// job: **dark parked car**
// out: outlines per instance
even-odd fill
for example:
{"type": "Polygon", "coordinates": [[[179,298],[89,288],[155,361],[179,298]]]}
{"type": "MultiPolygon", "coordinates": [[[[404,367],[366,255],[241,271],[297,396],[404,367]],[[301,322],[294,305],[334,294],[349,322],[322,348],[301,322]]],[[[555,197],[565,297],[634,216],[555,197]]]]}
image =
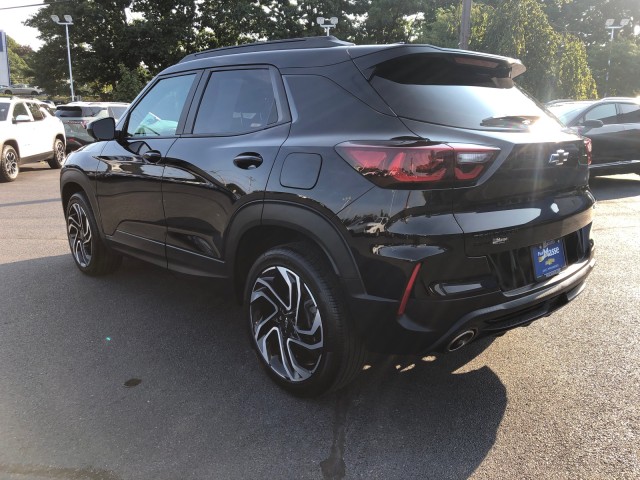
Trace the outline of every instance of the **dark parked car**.
{"type": "Polygon", "coordinates": [[[251,341],[261,363],[276,382],[295,394],[314,395],[343,386],[361,370],[366,351],[412,353],[455,351],[478,337],[500,334],[550,314],[579,295],[594,264],[594,247],[590,236],[594,198],[588,188],[588,152],[583,137],[570,133],[511,81],[525,69],[519,61],[504,57],[418,45],[354,46],[328,36],[241,46],[192,54],[160,74],[146,87],[117,125],[109,118],[94,121],[89,128],[98,141],[69,156],[61,175],[61,192],[73,259],[82,272],[94,276],[115,270],[125,253],[178,272],[229,279],[244,304],[251,341]]]}
{"type": "Polygon", "coordinates": [[[592,176],[631,173],[640,174],[640,98],[623,98],[611,97],[596,101],[558,101],[547,104],[547,108],[566,125],[582,135],[591,139],[592,143],[592,162],[590,169],[592,176]]]}

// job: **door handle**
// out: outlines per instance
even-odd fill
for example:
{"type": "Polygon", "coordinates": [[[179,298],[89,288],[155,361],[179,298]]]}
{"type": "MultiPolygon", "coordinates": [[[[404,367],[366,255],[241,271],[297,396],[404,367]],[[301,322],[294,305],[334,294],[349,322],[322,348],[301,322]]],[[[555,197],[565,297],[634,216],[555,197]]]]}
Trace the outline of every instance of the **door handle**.
{"type": "Polygon", "coordinates": [[[234,158],[233,163],[238,167],[244,169],[252,169],[256,168],[262,164],[263,158],[259,154],[255,153],[244,153],[239,155],[234,158]]]}
{"type": "Polygon", "coordinates": [[[146,152],[142,155],[142,156],[145,161],[155,164],[161,161],[162,157],[162,155],[160,151],[154,150],[150,150],[146,152]]]}

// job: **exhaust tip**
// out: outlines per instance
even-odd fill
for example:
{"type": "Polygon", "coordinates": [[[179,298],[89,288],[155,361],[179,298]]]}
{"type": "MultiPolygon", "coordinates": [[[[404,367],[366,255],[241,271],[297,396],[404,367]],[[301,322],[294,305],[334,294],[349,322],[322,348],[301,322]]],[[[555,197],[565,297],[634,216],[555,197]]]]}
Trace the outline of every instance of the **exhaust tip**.
{"type": "Polygon", "coordinates": [[[447,349],[448,352],[452,352],[457,350],[463,347],[471,341],[476,335],[476,330],[468,330],[458,335],[448,344],[447,349]]]}

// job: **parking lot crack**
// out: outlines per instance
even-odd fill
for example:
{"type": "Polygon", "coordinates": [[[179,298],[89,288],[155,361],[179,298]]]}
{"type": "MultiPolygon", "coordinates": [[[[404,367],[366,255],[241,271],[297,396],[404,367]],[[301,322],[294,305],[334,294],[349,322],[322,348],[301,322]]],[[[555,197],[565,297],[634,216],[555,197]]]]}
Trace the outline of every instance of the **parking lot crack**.
{"type": "Polygon", "coordinates": [[[324,480],[337,480],[345,477],[346,469],[344,458],[344,453],[346,441],[346,425],[347,415],[351,396],[345,389],[337,394],[336,403],[334,411],[333,440],[329,457],[320,463],[324,480]]]}

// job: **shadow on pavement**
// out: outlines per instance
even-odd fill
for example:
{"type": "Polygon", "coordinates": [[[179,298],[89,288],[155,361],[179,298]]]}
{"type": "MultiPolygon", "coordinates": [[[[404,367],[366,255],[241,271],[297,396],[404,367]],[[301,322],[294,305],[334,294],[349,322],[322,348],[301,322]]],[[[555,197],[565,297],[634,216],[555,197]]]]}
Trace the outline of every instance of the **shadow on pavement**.
{"type": "Polygon", "coordinates": [[[606,200],[621,199],[640,195],[640,175],[627,175],[623,176],[594,177],[589,179],[589,185],[594,195],[597,200],[606,200]]]}
{"type": "Polygon", "coordinates": [[[161,479],[246,478],[465,478],[472,474],[493,446],[507,403],[506,389],[495,373],[486,367],[458,374],[457,369],[481,353],[491,342],[481,340],[456,353],[437,358],[375,357],[359,378],[345,390],[319,399],[301,400],[279,391],[259,368],[242,321],[242,313],[226,283],[180,276],[128,259],[116,274],[95,279],[79,273],[68,255],[0,265],[0,274],[6,295],[0,305],[0,472],[39,472],[37,478],[58,478],[68,471],[96,472],[91,478],[161,479]]]}

